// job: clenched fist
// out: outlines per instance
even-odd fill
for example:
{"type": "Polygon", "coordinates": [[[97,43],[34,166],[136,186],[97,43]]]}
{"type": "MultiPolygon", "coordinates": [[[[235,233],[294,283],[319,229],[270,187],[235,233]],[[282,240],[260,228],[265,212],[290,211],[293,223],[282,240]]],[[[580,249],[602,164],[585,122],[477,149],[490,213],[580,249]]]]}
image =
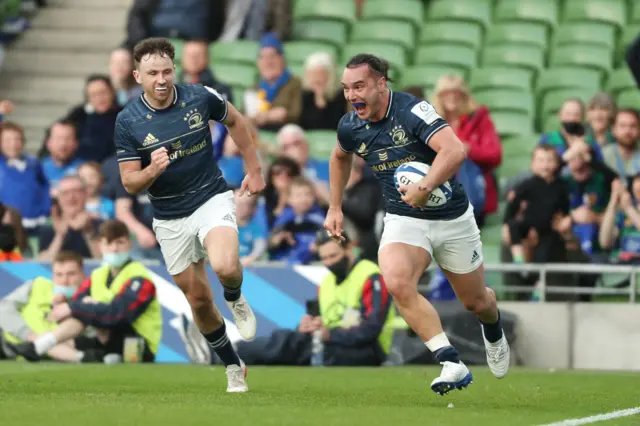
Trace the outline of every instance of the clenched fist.
{"type": "Polygon", "coordinates": [[[155,179],[158,176],[165,171],[170,163],[169,153],[165,147],[161,147],[151,153],[151,163],[149,166],[155,179]]]}

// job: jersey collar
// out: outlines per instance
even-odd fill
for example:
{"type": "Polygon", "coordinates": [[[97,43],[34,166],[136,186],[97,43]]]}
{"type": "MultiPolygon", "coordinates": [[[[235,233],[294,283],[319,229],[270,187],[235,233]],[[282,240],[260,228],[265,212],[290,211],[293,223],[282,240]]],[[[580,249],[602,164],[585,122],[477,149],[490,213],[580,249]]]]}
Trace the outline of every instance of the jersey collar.
{"type": "Polygon", "coordinates": [[[393,92],[390,88],[389,90],[390,94],[389,98],[389,102],[385,116],[385,118],[388,118],[391,112],[392,105],[393,99],[393,92]]]}
{"type": "Polygon", "coordinates": [[[162,111],[167,109],[174,105],[176,105],[178,100],[178,93],[177,88],[174,84],[173,88],[174,90],[174,98],[172,104],[169,106],[160,110],[157,109],[152,107],[146,100],[143,92],[140,96],[140,98],[142,102],[147,108],[153,112],[162,111]]]}

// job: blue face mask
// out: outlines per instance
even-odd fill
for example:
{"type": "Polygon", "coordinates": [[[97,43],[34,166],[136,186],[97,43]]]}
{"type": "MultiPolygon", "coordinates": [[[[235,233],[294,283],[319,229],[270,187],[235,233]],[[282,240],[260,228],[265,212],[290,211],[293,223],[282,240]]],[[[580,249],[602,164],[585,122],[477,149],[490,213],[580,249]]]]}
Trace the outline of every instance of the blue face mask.
{"type": "Polygon", "coordinates": [[[119,268],[121,267],[130,260],[130,251],[115,253],[104,253],[103,257],[104,263],[114,268],[119,268]]]}
{"type": "Polygon", "coordinates": [[[71,299],[74,294],[76,290],[76,289],[72,287],[64,286],[54,285],[53,290],[54,294],[58,295],[59,294],[60,294],[64,295],[67,299],[71,299]]]}

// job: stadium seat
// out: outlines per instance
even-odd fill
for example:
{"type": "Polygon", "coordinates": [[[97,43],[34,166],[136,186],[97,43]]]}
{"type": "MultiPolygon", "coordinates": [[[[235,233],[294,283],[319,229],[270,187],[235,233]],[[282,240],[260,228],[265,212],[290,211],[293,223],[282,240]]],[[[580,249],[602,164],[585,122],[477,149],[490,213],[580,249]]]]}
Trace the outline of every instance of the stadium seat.
{"type": "Polygon", "coordinates": [[[505,179],[510,178],[530,169],[531,155],[533,149],[537,144],[540,137],[533,133],[522,133],[516,137],[508,138],[503,141],[503,160],[497,171],[498,176],[502,187],[505,179]]]}
{"type": "Polygon", "coordinates": [[[511,68],[493,67],[488,67],[484,68],[477,68],[472,70],[469,82],[470,86],[474,92],[480,92],[489,89],[502,88],[515,90],[516,89],[526,92],[531,91],[532,87],[531,74],[525,70],[511,68]]]}
{"type": "Polygon", "coordinates": [[[439,21],[435,22],[430,22],[422,28],[419,40],[419,44],[426,45],[442,43],[455,44],[459,44],[477,49],[482,44],[482,29],[474,23],[459,21],[439,21]]]}
{"type": "Polygon", "coordinates": [[[595,70],[575,67],[558,67],[545,69],[540,74],[536,86],[536,91],[538,95],[542,95],[549,90],[573,88],[585,88],[595,92],[601,89],[601,77],[599,72],[595,70]]]}
{"type": "Polygon", "coordinates": [[[512,112],[492,112],[491,117],[498,132],[501,137],[507,137],[533,133],[532,122],[532,116],[526,113],[512,112]]]}
{"type": "Polygon", "coordinates": [[[603,22],[618,28],[623,27],[626,22],[626,9],[624,0],[565,0],[564,5],[563,14],[565,22],[588,21],[603,22]]]}
{"type": "Polygon", "coordinates": [[[255,67],[258,54],[258,42],[247,40],[237,40],[229,43],[213,43],[210,49],[210,53],[213,63],[218,64],[230,62],[250,64],[255,67]]]}
{"type": "Polygon", "coordinates": [[[551,51],[549,62],[549,66],[551,67],[568,65],[593,69],[600,71],[602,76],[612,68],[612,50],[603,46],[580,44],[573,44],[555,47],[551,51]]]}
{"type": "Polygon", "coordinates": [[[454,1],[446,0],[432,0],[429,5],[427,13],[426,26],[431,22],[456,20],[461,21],[473,22],[485,29],[491,24],[491,14],[492,10],[490,1],[472,0],[458,0],[454,1]]]}
{"type": "Polygon", "coordinates": [[[544,64],[544,49],[528,44],[510,44],[508,45],[487,46],[484,50],[482,64],[483,67],[492,66],[508,66],[528,70],[532,76],[537,74],[544,64]]]}
{"type": "Polygon", "coordinates": [[[402,87],[413,86],[419,86],[428,91],[433,90],[439,78],[444,75],[449,74],[460,74],[464,79],[465,75],[463,75],[458,68],[437,65],[417,65],[403,70],[401,84],[402,82],[402,87]]]}
{"type": "Polygon", "coordinates": [[[294,10],[294,21],[301,22],[310,19],[328,19],[343,22],[349,25],[356,21],[356,9],[355,2],[351,1],[337,0],[315,0],[311,1],[297,1],[294,10]]]}
{"type": "Polygon", "coordinates": [[[617,108],[632,108],[640,111],[640,92],[636,89],[632,89],[630,90],[626,90],[619,93],[616,98],[617,108]]]}
{"type": "Polygon", "coordinates": [[[396,44],[380,42],[359,42],[355,43],[350,43],[344,46],[342,53],[342,64],[346,64],[351,57],[361,53],[370,53],[380,56],[389,62],[392,66],[396,68],[396,72],[400,71],[407,65],[407,56],[404,48],[396,44]]]}
{"type": "Polygon", "coordinates": [[[463,72],[467,72],[472,68],[476,66],[477,58],[476,51],[470,47],[454,44],[448,44],[441,43],[431,46],[420,46],[416,49],[415,56],[415,65],[436,65],[447,66],[459,69],[463,72]]]}
{"type": "Polygon", "coordinates": [[[328,43],[317,41],[312,41],[298,40],[296,41],[289,41],[284,44],[284,50],[287,63],[304,63],[307,57],[313,53],[322,52],[329,53],[334,59],[338,59],[338,48],[334,45],[328,43]]]}
{"type": "Polygon", "coordinates": [[[407,22],[390,21],[382,20],[369,20],[367,21],[359,21],[353,25],[351,31],[350,42],[372,42],[379,41],[397,44],[401,46],[408,52],[412,50],[415,44],[416,32],[412,24],[407,22]]]}
{"type": "Polygon", "coordinates": [[[558,28],[554,35],[553,46],[558,46],[578,44],[588,45],[591,44],[603,46],[610,50],[615,49],[615,28],[605,23],[599,22],[567,22],[558,28]]]}
{"type": "Polygon", "coordinates": [[[348,25],[344,22],[322,19],[311,19],[303,21],[298,21],[294,22],[293,33],[295,39],[302,40],[309,40],[323,42],[332,44],[339,48],[347,42],[348,25]]]}
{"type": "Polygon", "coordinates": [[[560,122],[556,114],[551,114],[549,115],[543,119],[543,123],[541,128],[541,132],[546,133],[559,130],[561,126],[560,122]]]}
{"type": "Polygon", "coordinates": [[[331,152],[336,144],[336,135],[335,131],[329,130],[314,130],[305,132],[310,149],[310,155],[314,158],[327,160],[330,156],[331,152]]]}
{"type": "Polygon", "coordinates": [[[274,147],[277,147],[277,132],[271,131],[260,130],[258,136],[259,139],[261,143],[274,147]]]}
{"type": "MultiPolygon", "coordinates": [[[[614,62],[614,66],[626,66],[624,60],[627,48],[634,39],[640,35],[640,22],[636,23],[627,25],[623,30],[616,48],[614,62]]],[[[635,8],[640,10],[640,5],[635,8]]]]}
{"type": "Polygon", "coordinates": [[[640,24],[640,4],[636,1],[634,0],[630,2],[631,13],[630,22],[630,23],[635,24],[640,24]]]}
{"type": "Polygon", "coordinates": [[[537,23],[544,26],[549,30],[555,28],[558,22],[559,9],[557,0],[520,0],[516,1],[510,0],[498,0],[495,9],[495,22],[528,22],[537,23]]]}
{"type": "Polygon", "coordinates": [[[254,87],[257,81],[258,76],[258,72],[255,66],[236,63],[220,62],[215,62],[215,68],[216,77],[227,84],[234,87],[249,88],[254,87]]]}
{"type": "Polygon", "coordinates": [[[542,127],[544,124],[544,120],[550,115],[556,115],[566,100],[572,98],[577,98],[581,100],[587,105],[589,99],[596,93],[590,89],[584,88],[565,88],[563,89],[547,91],[540,99],[539,104],[539,123],[542,127]]]}
{"type": "Polygon", "coordinates": [[[233,104],[236,108],[239,111],[244,113],[244,96],[245,88],[240,86],[235,86],[233,87],[232,88],[233,104]]]}
{"type": "Polygon", "coordinates": [[[423,23],[424,9],[423,3],[418,0],[396,0],[392,1],[384,0],[367,0],[364,4],[360,20],[383,19],[388,22],[397,21],[408,22],[413,26],[415,31],[422,27],[423,23]]]}
{"type": "MultiPolygon", "coordinates": [[[[491,247],[498,247],[498,256],[499,254],[499,249],[501,241],[502,235],[502,224],[496,224],[494,225],[486,225],[482,228],[481,233],[481,240],[483,244],[483,255],[486,255],[484,246],[485,244],[491,247]]],[[[493,263],[499,263],[499,261],[497,262],[494,261],[493,263]]]]}
{"type": "Polygon", "coordinates": [[[488,29],[485,45],[495,45],[516,43],[521,44],[530,44],[545,49],[547,46],[547,32],[545,27],[533,22],[510,22],[508,23],[496,23],[488,29]]]}
{"type": "Polygon", "coordinates": [[[533,115],[534,111],[534,98],[531,92],[524,92],[520,90],[497,88],[499,89],[486,90],[473,93],[475,99],[480,103],[487,106],[492,113],[497,112],[520,112],[529,115],[533,115]]]}
{"type": "Polygon", "coordinates": [[[609,75],[607,82],[607,91],[615,97],[619,92],[629,89],[633,89],[637,87],[637,85],[628,67],[624,66],[612,71],[609,75]]]}
{"type": "Polygon", "coordinates": [[[180,63],[182,56],[183,49],[184,45],[184,41],[180,39],[173,38],[169,38],[170,42],[173,44],[175,51],[174,62],[176,63],[180,63]]]}
{"type": "Polygon", "coordinates": [[[17,18],[21,16],[21,4],[22,0],[5,0],[3,5],[0,6],[3,10],[2,13],[4,19],[17,18]]]}

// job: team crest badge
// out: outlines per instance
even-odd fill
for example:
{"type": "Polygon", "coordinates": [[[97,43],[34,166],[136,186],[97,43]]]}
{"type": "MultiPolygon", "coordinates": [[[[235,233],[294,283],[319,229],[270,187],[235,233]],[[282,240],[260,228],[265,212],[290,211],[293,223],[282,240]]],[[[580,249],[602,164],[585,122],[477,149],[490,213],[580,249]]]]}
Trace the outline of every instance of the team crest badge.
{"type": "Polygon", "coordinates": [[[185,115],[184,119],[188,124],[190,129],[196,129],[201,127],[205,124],[204,123],[201,116],[196,107],[196,109],[191,110],[186,114],[185,115]]]}
{"type": "Polygon", "coordinates": [[[394,127],[393,128],[392,130],[389,134],[391,137],[393,141],[394,145],[403,145],[409,142],[406,134],[402,126],[398,125],[394,127]]]}

